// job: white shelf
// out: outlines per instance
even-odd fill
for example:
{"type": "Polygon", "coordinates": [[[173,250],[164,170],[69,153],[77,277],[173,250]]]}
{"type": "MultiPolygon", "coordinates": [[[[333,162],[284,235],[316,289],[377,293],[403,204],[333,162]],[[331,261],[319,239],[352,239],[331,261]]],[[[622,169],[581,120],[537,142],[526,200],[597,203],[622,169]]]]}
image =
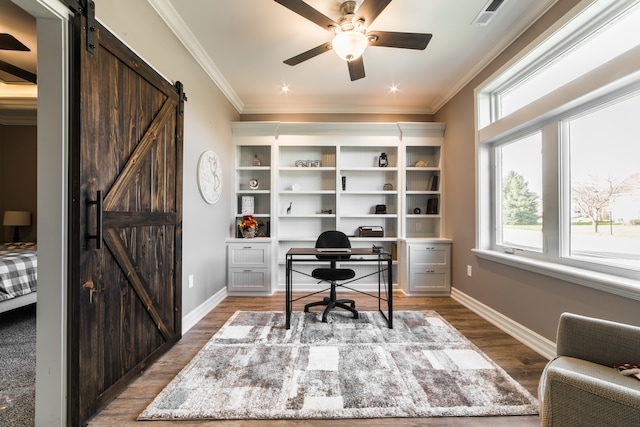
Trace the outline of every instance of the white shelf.
{"type": "Polygon", "coordinates": [[[311,214],[303,215],[305,214],[300,215],[292,214],[282,214],[277,216],[282,219],[287,218],[335,218],[337,214],[311,214]]]}
{"type": "Polygon", "coordinates": [[[345,213],[340,215],[341,217],[346,218],[367,218],[371,219],[373,218],[377,219],[398,218],[398,214],[356,214],[345,213]]]}
{"type": "Polygon", "coordinates": [[[270,194],[270,190],[255,190],[247,189],[249,190],[243,189],[239,189],[241,190],[236,190],[236,194],[241,195],[263,194],[270,194]]]}
{"type": "MultiPolygon", "coordinates": [[[[396,244],[400,241],[418,242],[440,239],[444,221],[443,150],[444,123],[262,123],[240,122],[233,125],[235,152],[235,209],[240,209],[241,197],[255,195],[256,215],[265,224],[269,221],[274,254],[273,259],[274,280],[281,284],[284,280],[283,271],[284,255],[292,247],[313,247],[319,233],[336,228],[349,236],[357,235],[359,226],[381,226],[384,230],[384,237],[349,237],[353,247],[370,247],[375,244],[395,253],[400,261],[402,256],[396,244]],[[296,161],[321,161],[322,166],[296,166],[296,161]],[[260,187],[257,191],[247,188],[251,179],[259,179],[260,187]],[[377,166],[382,153],[386,154],[388,167],[377,166]],[[374,214],[377,205],[386,205],[387,214],[374,214]],[[261,160],[262,166],[251,166],[255,154],[261,160]],[[427,206],[437,207],[437,214],[426,214],[427,206]],[[386,184],[391,184],[394,190],[383,190],[386,184]],[[413,214],[414,208],[419,208],[422,214],[413,214]],[[346,190],[342,190],[343,177],[346,182],[346,190]],[[291,203],[291,214],[285,213],[291,203]],[[425,161],[427,166],[414,166],[425,161]]],[[[398,270],[406,268],[399,260],[398,270]]],[[[243,216],[236,212],[235,219],[243,216]]],[[[368,270],[363,265],[360,272],[368,270]]]]}
{"type": "Polygon", "coordinates": [[[340,171],[369,172],[397,172],[399,168],[395,167],[342,167],[341,166],[340,171]]]}
{"type": "Polygon", "coordinates": [[[340,191],[340,194],[345,195],[385,195],[396,196],[398,195],[398,191],[392,190],[382,190],[360,191],[352,191],[347,190],[343,191],[340,191]]]}
{"type": "Polygon", "coordinates": [[[282,171],[293,171],[302,173],[303,172],[308,172],[319,171],[317,172],[326,171],[334,171],[337,169],[334,167],[298,167],[294,166],[292,167],[281,167],[277,170],[282,171]]]}
{"type": "Polygon", "coordinates": [[[304,195],[325,194],[336,194],[336,190],[314,190],[304,191],[300,190],[296,191],[292,190],[281,190],[277,193],[281,194],[296,195],[304,195]]]}
{"type": "Polygon", "coordinates": [[[268,166],[237,166],[236,169],[238,171],[269,171],[271,168],[268,166]]]}

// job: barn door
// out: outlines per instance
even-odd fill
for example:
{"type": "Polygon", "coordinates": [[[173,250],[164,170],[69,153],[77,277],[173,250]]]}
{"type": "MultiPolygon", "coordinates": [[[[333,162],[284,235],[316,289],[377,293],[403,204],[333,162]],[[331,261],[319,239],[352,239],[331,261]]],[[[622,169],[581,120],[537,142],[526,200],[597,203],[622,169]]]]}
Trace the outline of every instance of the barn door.
{"type": "MultiPolygon", "coordinates": [[[[75,107],[77,115],[77,139],[72,150],[72,229],[70,311],[69,401],[70,425],[82,424],[118,392],[151,361],[163,353],[181,337],[181,230],[182,208],[182,102],[184,97],[179,83],[175,86],[163,79],[105,29],[94,22],[92,49],[85,48],[87,31],[78,31],[83,41],[76,51],[79,104],[75,107]]],[[[86,29],[85,18],[81,17],[81,28],[86,29]]]]}

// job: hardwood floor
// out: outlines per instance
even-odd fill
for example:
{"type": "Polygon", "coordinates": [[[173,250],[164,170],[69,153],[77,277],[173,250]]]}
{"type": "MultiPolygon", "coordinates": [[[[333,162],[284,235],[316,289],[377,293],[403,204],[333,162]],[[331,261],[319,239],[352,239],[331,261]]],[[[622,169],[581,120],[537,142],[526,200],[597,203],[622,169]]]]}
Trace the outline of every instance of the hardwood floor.
{"type": "MultiPolygon", "coordinates": [[[[439,426],[443,427],[466,426],[539,426],[539,416],[493,417],[409,418],[397,419],[329,420],[255,420],[219,421],[170,421],[136,422],[137,416],[191,359],[236,310],[253,311],[284,311],[284,294],[276,294],[272,297],[228,297],[194,327],[166,354],[154,363],[126,389],[88,422],[90,427],[108,426],[159,427],[178,424],[182,427],[203,426],[230,427],[265,427],[286,426],[317,427],[342,425],[375,427],[390,426],[439,426]]],[[[401,293],[394,293],[394,310],[435,310],[535,396],[540,376],[547,360],[452,299],[444,298],[406,297],[401,293]]],[[[354,298],[359,310],[377,310],[377,301],[365,296],[349,294],[349,298],[354,298]]],[[[306,300],[294,303],[294,310],[301,310],[306,300]]]]}

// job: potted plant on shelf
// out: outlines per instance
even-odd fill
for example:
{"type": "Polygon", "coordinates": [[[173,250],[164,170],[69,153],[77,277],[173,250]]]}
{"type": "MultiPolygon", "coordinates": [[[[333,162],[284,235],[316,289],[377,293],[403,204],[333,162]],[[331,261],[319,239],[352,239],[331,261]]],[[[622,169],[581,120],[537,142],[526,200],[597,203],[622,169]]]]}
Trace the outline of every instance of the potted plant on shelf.
{"type": "Polygon", "coordinates": [[[254,238],[256,234],[256,230],[258,226],[257,220],[251,215],[245,215],[240,221],[238,225],[240,229],[241,233],[244,238],[254,238]]]}

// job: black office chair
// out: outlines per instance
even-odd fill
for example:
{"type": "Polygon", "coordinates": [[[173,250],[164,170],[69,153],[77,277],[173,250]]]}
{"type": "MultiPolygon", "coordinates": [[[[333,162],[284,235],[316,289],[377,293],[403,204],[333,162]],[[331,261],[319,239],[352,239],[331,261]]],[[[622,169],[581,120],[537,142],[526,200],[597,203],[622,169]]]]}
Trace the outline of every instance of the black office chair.
{"type": "MultiPolygon", "coordinates": [[[[327,315],[333,308],[338,307],[349,311],[354,314],[354,319],[358,319],[358,313],[355,307],[355,301],[350,299],[336,299],[336,293],[337,281],[342,281],[354,278],[356,273],[351,269],[336,268],[336,261],[342,260],[351,258],[349,254],[323,254],[317,256],[318,259],[331,261],[330,268],[317,268],[312,271],[312,277],[324,281],[330,282],[330,297],[324,297],[322,301],[313,302],[305,305],[304,312],[309,312],[309,307],[320,306],[326,306],[322,318],[322,322],[327,322],[327,315]]],[[[343,232],[332,230],[323,232],[317,239],[315,248],[351,248],[350,242],[347,236],[343,232]]]]}

